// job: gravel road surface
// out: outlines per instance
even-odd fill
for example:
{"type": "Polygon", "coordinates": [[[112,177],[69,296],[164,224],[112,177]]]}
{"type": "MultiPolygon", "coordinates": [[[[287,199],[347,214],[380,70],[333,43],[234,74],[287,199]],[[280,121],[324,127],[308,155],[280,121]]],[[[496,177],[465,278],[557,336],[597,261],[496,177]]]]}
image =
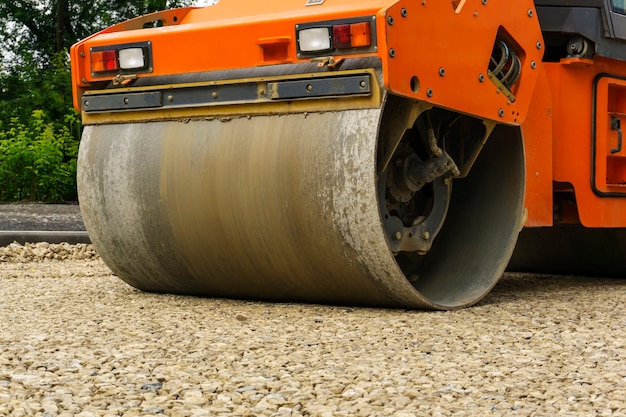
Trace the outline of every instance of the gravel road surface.
{"type": "Polygon", "coordinates": [[[611,416],[626,415],[626,280],[508,274],[485,300],[473,308],[450,312],[429,312],[250,302],[140,293],[114,277],[89,245],[40,245],[11,245],[0,250],[0,415],[18,416],[264,416],[611,416]]]}

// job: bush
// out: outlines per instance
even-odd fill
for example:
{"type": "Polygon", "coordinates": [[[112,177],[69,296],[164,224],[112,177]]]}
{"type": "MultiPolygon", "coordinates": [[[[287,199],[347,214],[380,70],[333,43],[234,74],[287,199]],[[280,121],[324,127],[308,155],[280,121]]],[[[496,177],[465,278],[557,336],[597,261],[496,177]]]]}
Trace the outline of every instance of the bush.
{"type": "Polygon", "coordinates": [[[64,202],[77,200],[76,183],[76,162],[79,141],[71,133],[70,128],[79,125],[78,114],[72,111],[65,116],[65,124],[61,126],[46,122],[44,111],[34,110],[26,125],[15,118],[11,119],[9,125],[0,130],[0,201],[64,202]]]}

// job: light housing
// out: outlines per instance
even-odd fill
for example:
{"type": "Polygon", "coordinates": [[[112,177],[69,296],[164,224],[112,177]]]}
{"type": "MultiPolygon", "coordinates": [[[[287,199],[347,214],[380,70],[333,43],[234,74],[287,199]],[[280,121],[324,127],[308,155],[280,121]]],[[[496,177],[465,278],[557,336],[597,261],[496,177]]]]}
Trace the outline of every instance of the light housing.
{"type": "Polygon", "coordinates": [[[153,71],[152,64],[152,46],[150,42],[142,42],[138,43],[102,46],[90,48],[90,55],[91,73],[93,77],[107,77],[112,75],[127,74],[149,73],[153,71]]]}
{"type": "Polygon", "coordinates": [[[300,58],[373,52],[377,50],[375,24],[375,15],[365,17],[306,23],[296,25],[297,54],[300,58]]]}

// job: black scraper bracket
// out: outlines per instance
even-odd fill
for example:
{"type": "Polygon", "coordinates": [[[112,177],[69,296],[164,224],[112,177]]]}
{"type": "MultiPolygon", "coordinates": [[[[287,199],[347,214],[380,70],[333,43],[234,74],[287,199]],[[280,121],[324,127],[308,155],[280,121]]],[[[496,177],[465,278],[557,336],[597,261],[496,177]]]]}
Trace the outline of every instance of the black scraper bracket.
{"type": "Polygon", "coordinates": [[[617,131],[618,136],[618,140],[617,147],[610,150],[611,154],[619,153],[622,149],[622,135],[621,124],[620,119],[616,117],[612,117],[611,120],[611,129],[617,131]]]}

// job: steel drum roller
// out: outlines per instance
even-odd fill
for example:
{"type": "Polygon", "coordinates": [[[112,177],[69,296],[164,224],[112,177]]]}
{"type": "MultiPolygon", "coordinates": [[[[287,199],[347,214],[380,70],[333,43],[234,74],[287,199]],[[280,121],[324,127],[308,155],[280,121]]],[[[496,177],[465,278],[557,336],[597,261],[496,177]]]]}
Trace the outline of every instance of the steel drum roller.
{"type": "Polygon", "coordinates": [[[487,293],[501,275],[513,249],[520,226],[524,183],[524,163],[521,137],[515,128],[496,127],[467,178],[453,180],[451,201],[445,221],[428,254],[392,252],[381,219],[377,149],[384,110],[378,109],[330,112],[98,125],[85,126],[78,162],[79,197],[85,225],[96,248],[114,273],[131,285],[146,291],[192,294],[219,297],[361,305],[448,309],[473,304],[487,293]]]}

